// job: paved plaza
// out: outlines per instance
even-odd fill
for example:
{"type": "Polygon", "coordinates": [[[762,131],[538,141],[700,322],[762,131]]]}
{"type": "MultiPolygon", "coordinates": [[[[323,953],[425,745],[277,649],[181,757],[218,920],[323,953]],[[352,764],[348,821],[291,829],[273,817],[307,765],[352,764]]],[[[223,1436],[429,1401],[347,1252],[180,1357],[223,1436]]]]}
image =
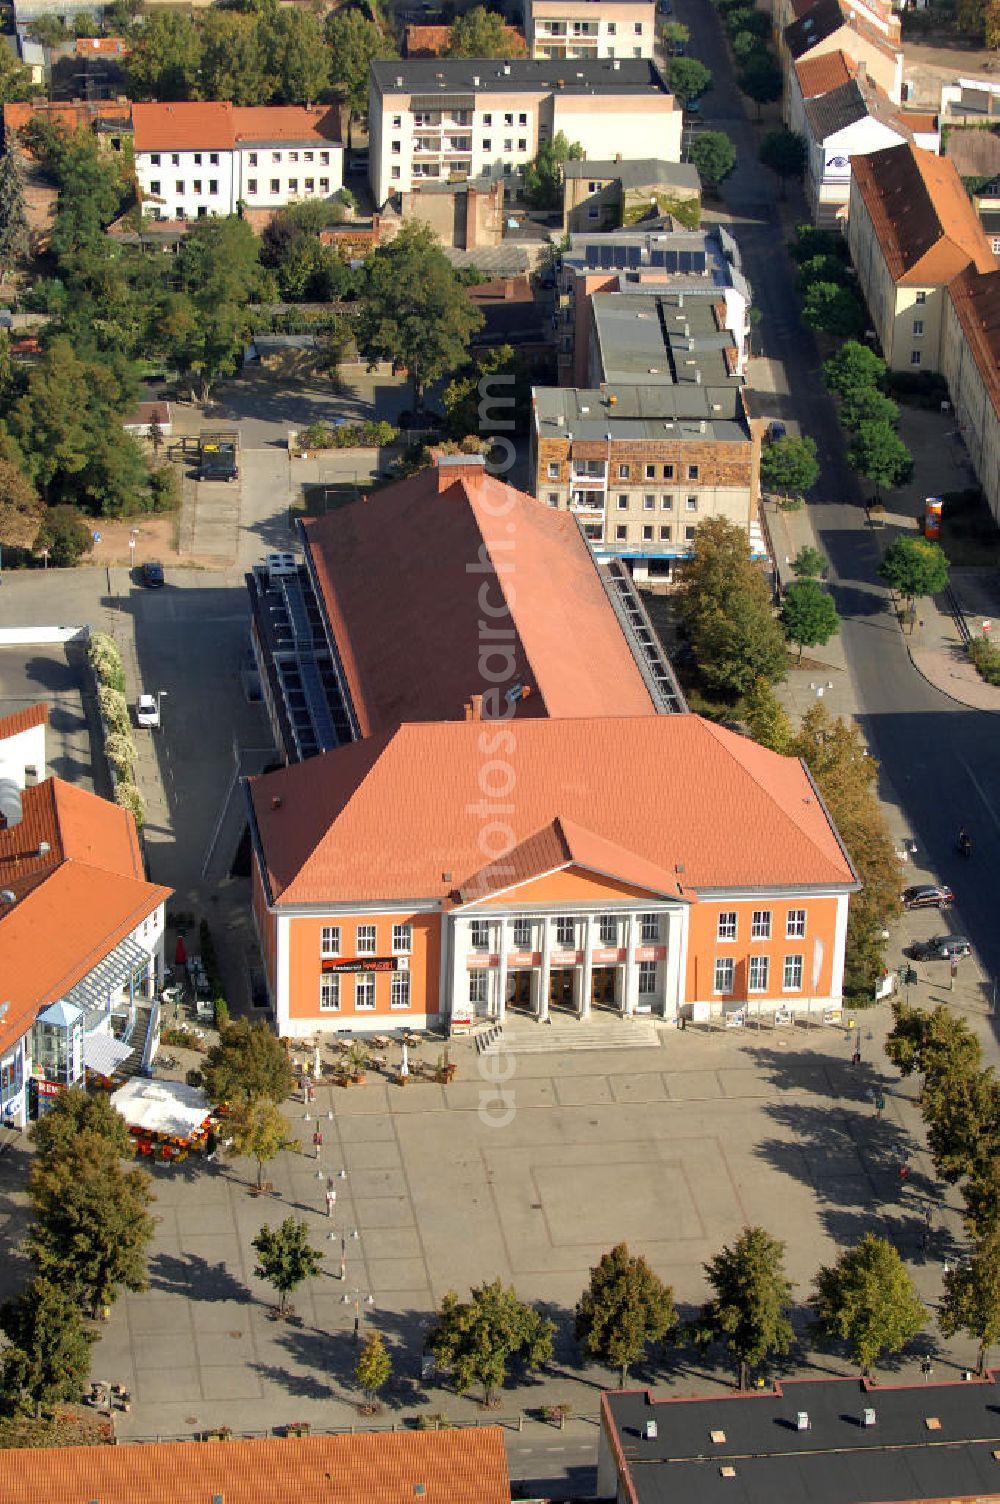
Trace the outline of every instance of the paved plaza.
{"type": "MultiPolygon", "coordinates": [[[[120,1436],[185,1435],[226,1424],[238,1431],[263,1431],[296,1420],[327,1427],[357,1424],[353,1331],[356,1318],[382,1331],[395,1357],[385,1419],[397,1422],[424,1409],[471,1421],[479,1407],[421,1377],[421,1349],[429,1315],[445,1291],[500,1276],[549,1309],[559,1328],[555,1360],[543,1379],[507,1390],[503,1414],[569,1401],[577,1418],[595,1413],[604,1370],[580,1368],[569,1317],[593,1264],[613,1242],[624,1239],[672,1283],[683,1316],[706,1294],[701,1265],[747,1223],[761,1223],[788,1244],[788,1267],[801,1303],[818,1266],[869,1227],[891,1237],[904,1255],[931,1306],[940,1292],[941,1263],[959,1229],[957,1214],[940,1204],[920,1135],[914,1082],[896,1082],[880,1048],[889,1013],[886,1006],[860,1016],[862,1063],[852,1065],[855,1034],[841,1028],[712,1032],[661,1030],[653,1047],[562,1050],[546,1031],[544,1052],[530,1052],[539,1027],[516,1021],[512,1051],[497,1058],[504,1101],[469,1041],[454,1049],[459,1075],[448,1088],[414,1079],[403,1089],[375,1075],[348,1089],[320,1085],[308,1110],[296,1093],[286,1110],[303,1147],[266,1167],[273,1193],[251,1195],[256,1170],[245,1161],[155,1167],[157,1229],[150,1259],[151,1289],[120,1298],[94,1352],[92,1373],[131,1390],[133,1409],[117,1419],[120,1436]],[[325,1272],[296,1291],[291,1321],[273,1319],[273,1293],[253,1276],[252,1237],[291,1212],[306,1219],[325,1272]],[[875,1113],[873,1084],[879,1077],[890,1083],[885,1114],[875,1113]],[[327,1175],[337,1190],[335,1215],[325,1215],[327,1175]],[[318,1122],[325,1140],[317,1163],[311,1138],[318,1122]],[[347,1278],[340,1280],[341,1236],[346,1236],[347,1278]],[[924,1213],[932,1214],[931,1243],[923,1249],[924,1213]],[[912,1168],[905,1186],[897,1173],[905,1160],[912,1168]]],[[[4,1242],[14,1241],[23,1224],[24,1147],[0,1158],[4,1242]]],[[[652,1366],[638,1377],[697,1388],[726,1373],[685,1355],[676,1367],[652,1366]]],[[[963,1366],[972,1354],[959,1342],[940,1361],[963,1366]]],[[[966,1000],[985,1036],[989,1022],[970,989],[966,1000]]],[[[928,1003],[938,994],[924,983],[915,990],[928,1003]]],[[[929,1314],[925,1351],[938,1340],[929,1314]]],[[[845,1368],[836,1358],[819,1358],[827,1371],[845,1368]]]]}

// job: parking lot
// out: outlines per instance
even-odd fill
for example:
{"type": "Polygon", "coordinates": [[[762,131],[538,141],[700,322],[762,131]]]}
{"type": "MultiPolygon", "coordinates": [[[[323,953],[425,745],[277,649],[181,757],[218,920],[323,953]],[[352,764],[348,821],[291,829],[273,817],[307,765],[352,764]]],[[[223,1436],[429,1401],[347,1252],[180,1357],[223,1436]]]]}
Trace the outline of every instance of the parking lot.
{"type": "Polygon", "coordinates": [[[94,706],[86,691],[85,663],[82,646],[74,644],[23,647],[0,646],[0,717],[7,716],[43,700],[50,704],[47,738],[48,771],[59,777],[85,788],[107,794],[107,780],[95,766],[93,755],[94,706]]]}

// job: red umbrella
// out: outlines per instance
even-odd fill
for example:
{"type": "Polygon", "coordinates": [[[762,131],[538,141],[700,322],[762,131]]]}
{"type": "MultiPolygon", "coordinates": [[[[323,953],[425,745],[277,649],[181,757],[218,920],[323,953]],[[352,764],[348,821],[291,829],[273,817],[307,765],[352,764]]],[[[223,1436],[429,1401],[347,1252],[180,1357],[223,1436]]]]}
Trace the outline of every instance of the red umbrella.
{"type": "Polygon", "coordinates": [[[179,934],[177,938],[175,950],[175,965],[184,966],[187,959],[186,949],[183,935],[179,934]]]}

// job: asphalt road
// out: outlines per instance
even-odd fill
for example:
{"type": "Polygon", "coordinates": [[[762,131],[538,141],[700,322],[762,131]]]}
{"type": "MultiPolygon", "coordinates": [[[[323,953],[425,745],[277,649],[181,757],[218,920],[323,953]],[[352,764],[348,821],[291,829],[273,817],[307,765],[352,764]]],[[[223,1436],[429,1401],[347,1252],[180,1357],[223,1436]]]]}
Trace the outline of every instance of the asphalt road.
{"type": "Polygon", "coordinates": [[[868,746],[882,766],[882,799],[901,804],[924,862],[959,894],[959,917],[989,975],[1000,978],[1000,931],[994,907],[994,879],[1000,868],[1000,716],[966,709],[931,687],[912,667],[877,571],[883,535],[866,529],[858,477],[847,465],[835,409],[822,384],[819,356],[811,332],[799,322],[792,287],[793,268],[783,245],[773,176],[756,161],[756,137],[736,89],[716,12],[700,0],[675,0],[675,15],[691,29],[690,51],[711,69],[716,83],[700,105],[704,126],[727,130],[737,147],[739,165],[723,187],[723,219],[731,221],[762,318],[758,336],[765,356],[779,368],[772,416],[791,418],[816,441],[823,469],[810,512],[819,543],[829,557],[831,585],[842,620],[842,637],[868,746]],[[955,835],[964,824],[975,843],[971,860],[955,852],[955,835]]]}

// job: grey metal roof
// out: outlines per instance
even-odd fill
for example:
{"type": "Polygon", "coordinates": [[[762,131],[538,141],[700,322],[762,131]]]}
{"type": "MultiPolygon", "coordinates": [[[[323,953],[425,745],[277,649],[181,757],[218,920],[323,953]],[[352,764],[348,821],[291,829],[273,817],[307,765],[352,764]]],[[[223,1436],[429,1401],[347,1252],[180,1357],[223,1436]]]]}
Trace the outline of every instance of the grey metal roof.
{"type": "Polygon", "coordinates": [[[596,294],[591,301],[593,323],[604,379],[612,383],[640,382],[652,385],[716,386],[741,385],[739,376],[732,374],[722,351],[733,346],[733,337],[726,329],[718,330],[710,300],[681,293],[639,296],[630,293],[596,294]]]}
{"type": "Polygon", "coordinates": [[[427,96],[514,91],[520,89],[551,90],[574,94],[604,92],[638,94],[654,92],[666,95],[671,92],[655,64],[647,59],[554,60],[550,59],[433,59],[373,60],[370,75],[379,93],[414,92],[427,96]]]}
{"type": "Polygon", "coordinates": [[[755,1504],[759,1501],[795,1500],[795,1504],[864,1504],[977,1496],[995,1497],[1000,1490],[1000,1463],[992,1456],[1000,1439],[1000,1397],[995,1381],[866,1389],[859,1379],[789,1382],[776,1391],[700,1398],[670,1397],[669,1403],[652,1403],[645,1391],[608,1395],[607,1402],[628,1462],[637,1504],[755,1504]],[[875,1411],[874,1425],[863,1425],[863,1411],[875,1411]],[[644,1434],[648,1420],[655,1420],[656,1437],[644,1434]],[[798,1412],[806,1414],[807,1427],[798,1430],[798,1412]],[[732,1466],[735,1476],[723,1477],[722,1466],[732,1466]]]}
{"type": "Polygon", "coordinates": [[[603,232],[574,232],[562,257],[563,263],[576,271],[617,269],[623,272],[656,273],[656,282],[636,283],[629,291],[662,293],[664,281],[683,291],[700,290],[709,292],[732,285],[751,301],[751,290],[741,271],[741,256],[737,242],[722,225],[699,230],[657,229],[603,232]]]}
{"type": "Polygon", "coordinates": [[[670,162],[655,158],[628,161],[577,159],[566,162],[563,167],[564,177],[570,179],[618,180],[626,187],[638,187],[657,184],[670,185],[700,192],[701,184],[698,172],[692,163],[670,162]]]}
{"type": "Polygon", "coordinates": [[[721,442],[748,443],[750,433],[744,416],[741,387],[733,384],[722,387],[611,383],[598,390],[549,387],[534,388],[532,392],[537,430],[540,438],[569,437],[576,440],[601,441],[611,437],[613,442],[641,441],[698,440],[708,435],[721,442]]]}

